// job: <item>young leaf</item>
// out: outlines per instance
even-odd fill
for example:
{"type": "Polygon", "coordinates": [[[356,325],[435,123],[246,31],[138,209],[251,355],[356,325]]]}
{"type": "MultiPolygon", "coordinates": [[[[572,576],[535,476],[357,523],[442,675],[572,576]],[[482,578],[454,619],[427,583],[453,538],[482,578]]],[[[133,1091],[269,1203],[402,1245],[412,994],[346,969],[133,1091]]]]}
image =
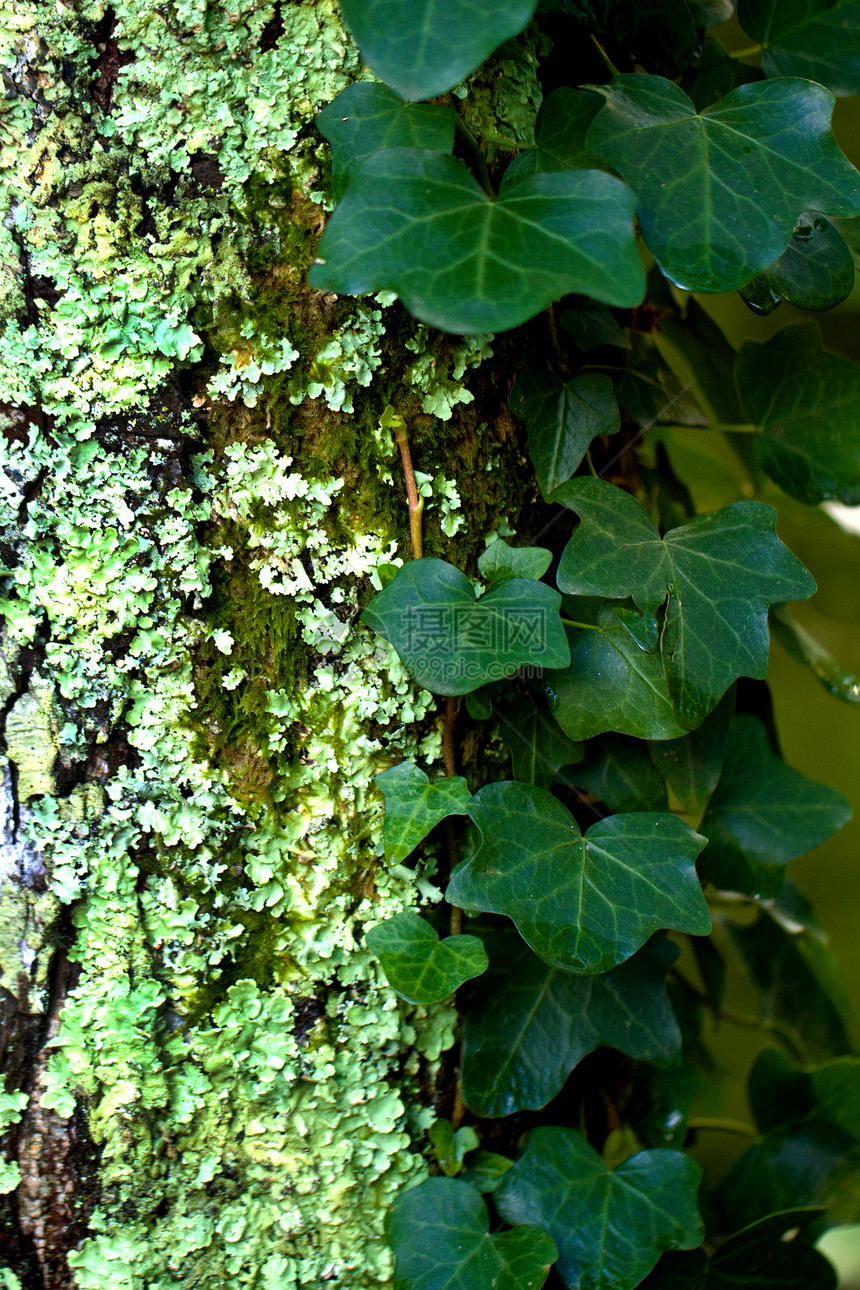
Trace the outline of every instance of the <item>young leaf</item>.
{"type": "Polygon", "coordinates": [[[606,734],[589,747],[586,757],[571,774],[577,786],[590,792],[614,813],[629,811],[668,811],[668,798],[664,781],[641,741],[616,734],[606,734]]]}
{"type": "Polygon", "coordinates": [[[456,86],[506,41],[521,31],[532,18],[538,0],[498,0],[489,8],[479,0],[340,0],[345,20],[364,58],[373,71],[406,98],[414,100],[432,98],[456,86]]]}
{"type": "Polygon", "coordinates": [[[528,944],[547,964],[571,971],[591,973],[606,972],[630,956],[656,929],[666,927],[703,934],[710,929],[710,919],[693,866],[705,840],[673,815],[641,813],[609,817],[594,824],[584,837],[569,810],[549,793],[530,785],[504,781],[485,786],[473,798],[469,814],[483,836],[479,850],[455,869],[445,897],[462,908],[504,914],[511,918],[528,944]]]}
{"type": "Polygon", "coordinates": [[[464,334],[504,330],[523,323],[559,296],[578,291],[610,304],[633,306],[642,300],[645,282],[633,232],[634,195],[620,180],[596,170],[533,175],[493,200],[479,186],[462,163],[434,151],[400,148],[373,153],[355,166],[347,193],[330,220],[319,248],[320,260],[310,271],[311,286],[352,296],[385,289],[396,291],[411,314],[442,330],[464,334]]]}
{"type": "Polygon", "coordinates": [[[652,760],[677,798],[683,810],[700,815],[705,809],[718,781],[722,767],[725,744],[734,710],[734,693],[726,695],[698,729],[679,739],[649,742],[649,751],[652,760]]]}
{"type": "Polygon", "coordinates": [[[534,546],[512,547],[503,539],[498,539],[489,545],[478,558],[479,573],[491,584],[514,578],[529,578],[539,580],[546,572],[552,561],[552,552],[545,548],[534,546]]]}
{"type": "Polygon", "coordinates": [[[620,428],[620,417],[611,382],[604,374],[587,374],[564,381],[548,369],[525,368],[509,396],[509,405],[514,413],[527,423],[529,451],[542,495],[548,500],[556,488],[574,475],[593,439],[598,436],[616,434],[620,428]]]}
{"type": "Polygon", "coordinates": [[[824,4],[814,0],[738,0],[738,20],[751,39],[763,44],[762,63],[767,75],[802,77],[826,86],[836,95],[851,95],[860,92],[860,10],[855,0],[829,0],[824,4]]]}
{"type": "Polygon", "coordinates": [[[692,291],[718,292],[740,287],[774,261],[788,246],[799,209],[809,208],[834,215],[860,214],[860,177],[838,148],[830,129],[833,96],[821,86],[798,80],[765,81],[741,86],[697,116],[692,102],[676,85],[659,77],[633,74],[619,76],[599,90],[608,100],[588,131],[587,146],[621,174],[639,196],[638,214],[645,240],[666,276],[677,285],[692,291]]]}
{"type": "Polygon", "coordinates": [[[351,165],[360,158],[380,149],[404,147],[428,149],[450,154],[454,149],[455,112],[446,107],[406,102],[397,92],[385,84],[361,82],[351,85],[338,95],[316,118],[316,126],[332,146],[332,185],[334,198],[339,201],[346,190],[351,165]]]}
{"type": "Polygon", "coordinates": [[[856,1212],[856,1171],[860,1162],[860,1058],[846,1056],[816,1067],[800,1069],[778,1051],[766,1048],[756,1059],[749,1080],[749,1100],[761,1135],[730,1168],[715,1190],[714,1201],[722,1230],[730,1230],[778,1210],[804,1205],[824,1204],[838,1199],[843,1184],[851,1218],[856,1212]]]}
{"type": "Polygon", "coordinates": [[[506,1232],[489,1234],[489,1216],[481,1194],[467,1183],[453,1178],[431,1178],[397,1196],[388,1217],[387,1233],[396,1258],[396,1284],[406,1290],[539,1290],[558,1252],[554,1240],[538,1227],[519,1225],[506,1232]]]}
{"type": "Polygon", "coordinates": [[[785,327],[766,343],[745,342],[736,361],[736,378],[746,417],[763,431],[754,440],[755,458],[760,467],[790,495],[809,505],[828,499],[836,499],[850,505],[860,504],[860,436],[856,433],[860,411],[860,367],[843,356],[823,349],[817,324],[810,320],[785,327]]]}
{"type": "Polygon", "coordinates": [[[513,578],[494,586],[477,602],[472,584],[458,569],[436,558],[408,561],[381,593],[377,594],[362,614],[362,622],[391,642],[416,683],[438,694],[461,695],[515,673],[524,664],[553,667],[563,666],[569,659],[569,649],[559,616],[560,596],[553,589],[531,579],[513,578]]]}
{"type": "Polygon", "coordinates": [[[424,919],[410,911],[403,911],[393,917],[377,924],[368,931],[365,938],[366,945],[379,959],[389,983],[396,993],[411,1003],[426,1004],[438,1002],[451,996],[465,981],[481,975],[489,964],[481,939],[468,935],[452,936],[440,941],[437,933],[424,919]]]}
{"type": "Polygon", "coordinates": [[[375,781],[385,797],[384,843],[386,862],[391,865],[402,862],[437,824],[450,815],[468,814],[471,798],[465,778],[454,776],[441,779],[431,784],[427,775],[412,762],[404,761],[378,774],[375,781]]]}
{"type": "Polygon", "coordinates": [[[538,706],[525,696],[517,696],[513,701],[495,707],[500,723],[500,731],[511,752],[512,771],[516,780],[547,789],[560,768],[580,762],[584,752],[583,746],[571,740],[559,727],[545,706],[538,706]]]}
{"type": "Polygon", "coordinates": [[[783,884],[785,864],[826,840],[847,822],[852,812],[842,795],[828,786],[816,784],[784,763],[771,750],[765,729],[754,716],[734,717],[727,739],[721,776],[700,827],[710,841],[700,867],[703,876],[720,888],[768,898],[778,894],[783,884]]]}
{"type": "Polygon", "coordinates": [[[459,1175],[466,1154],[477,1149],[480,1143],[475,1129],[471,1126],[464,1126],[454,1131],[450,1120],[440,1119],[434,1122],[429,1131],[429,1137],[439,1166],[447,1178],[459,1175]]]}
{"type": "Polygon", "coordinates": [[[535,173],[571,169],[582,170],[603,169],[602,164],[584,145],[588,128],[602,105],[599,95],[583,90],[563,87],[554,91],[544,99],[535,124],[535,148],[526,150],[511,162],[504,174],[501,186],[502,190],[535,173]]]}
{"type": "Polygon", "coordinates": [[[582,740],[610,731],[647,739],[673,739],[684,733],[684,727],[677,720],[670,694],[664,659],[657,645],[657,624],[652,614],[641,618],[655,627],[655,645],[649,649],[642,641],[642,633],[619,606],[604,604],[598,614],[595,628],[577,632],[571,640],[571,663],[565,670],[545,673],[544,679],[552,713],[559,726],[572,739],[582,740]]]}
{"type": "Polygon", "coordinates": [[[675,528],[662,539],[639,502],[603,480],[577,478],[560,487],[554,498],[578,513],[582,521],[562,555],[557,579],[560,590],[581,595],[632,596],[644,610],[654,609],[667,598],[665,625],[660,647],[678,721],[689,728],[699,724],[730,685],[738,676],[765,677],[768,657],[767,607],[772,603],[806,598],[815,592],[815,580],[775,534],[776,510],[759,502],[739,502],[675,528]]]}
{"type": "Polygon", "coordinates": [[[589,1053],[600,1046],[612,1046],[633,1057],[662,1067],[680,1060],[680,1033],[665,989],[665,975],[678,953],[666,939],[652,940],[635,955],[605,976],[580,976],[554,969],[535,956],[517,936],[501,933],[487,938],[491,967],[470,999],[463,1032],[462,1086],[465,1102],[477,1116],[494,1117],[542,1107],[559,1093],[572,1069],[589,1053]]]}
{"type": "Polygon", "coordinates": [[[643,1280],[665,1249],[689,1249],[700,1244],[704,1231],[697,1205],[697,1192],[701,1176],[699,1165],[679,1152],[658,1149],[639,1152],[611,1171],[580,1134],[565,1128],[540,1127],[531,1133],[525,1153],[515,1164],[493,1196],[500,1214],[509,1222],[527,1221],[541,1225],[555,1238],[559,1248],[558,1271],[569,1290],[631,1290],[643,1280]]]}
{"type": "Polygon", "coordinates": [[[854,262],[851,250],[835,226],[823,217],[812,212],[804,212],[798,217],[789,246],[774,263],[739,291],[745,302],[756,314],[769,315],[784,301],[800,309],[824,311],[834,307],[848,297],[854,285],[854,262]]]}

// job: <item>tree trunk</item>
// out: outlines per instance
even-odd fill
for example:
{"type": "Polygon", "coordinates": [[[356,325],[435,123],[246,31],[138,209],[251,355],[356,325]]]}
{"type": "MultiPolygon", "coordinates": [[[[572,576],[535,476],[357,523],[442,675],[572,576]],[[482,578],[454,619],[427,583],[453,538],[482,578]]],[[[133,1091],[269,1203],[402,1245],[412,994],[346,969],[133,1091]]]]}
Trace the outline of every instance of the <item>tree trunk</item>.
{"type": "MultiPolygon", "coordinates": [[[[328,204],[327,155],[313,116],[361,71],[332,1],[139,4],[25,0],[4,8],[2,407],[3,714],[7,763],[2,787],[0,1049],[6,1092],[0,1099],[6,1213],[0,1231],[0,1285],[93,1290],[377,1285],[391,1274],[382,1221],[393,1193],[424,1170],[425,1130],[436,1112],[450,1111],[454,1011],[400,1004],[362,943],[365,925],[422,901],[421,874],[381,864],[381,801],[372,777],[407,754],[440,768],[442,712],[357,619],[383,565],[410,558],[409,523],[400,457],[381,416],[389,405],[406,420],[424,502],[424,549],[470,571],[487,533],[517,519],[521,453],[505,403],[510,355],[490,338],[457,341],[421,327],[388,297],[352,302],[310,291],[306,280],[328,204]]],[[[523,141],[537,103],[527,38],[472,91],[473,127],[523,141]]],[[[455,745],[460,765],[477,764],[479,751],[460,726],[455,745]]]]}

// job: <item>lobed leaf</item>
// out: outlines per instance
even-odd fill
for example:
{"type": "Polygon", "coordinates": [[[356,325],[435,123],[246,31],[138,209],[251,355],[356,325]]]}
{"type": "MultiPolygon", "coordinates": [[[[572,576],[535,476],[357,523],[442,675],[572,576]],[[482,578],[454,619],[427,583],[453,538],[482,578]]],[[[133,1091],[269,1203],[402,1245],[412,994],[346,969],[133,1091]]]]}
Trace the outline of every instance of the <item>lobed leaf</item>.
{"type": "Polygon", "coordinates": [[[851,95],[860,92],[860,6],[855,0],[772,0],[738,0],[738,17],[740,24],[752,39],[762,44],[762,63],[767,75],[803,77],[826,86],[837,95],[851,95]]]}
{"type": "Polygon", "coordinates": [[[519,377],[509,397],[510,409],[527,423],[529,451],[542,495],[549,500],[557,487],[571,478],[583,460],[591,442],[596,436],[616,434],[620,428],[620,416],[610,379],[604,374],[586,374],[564,381],[548,369],[526,368],[519,377]]]}
{"type": "Polygon", "coordinates": [[[428,1004],[439,1002],[454,994],[465,981],[481,975],[489,965],[482,941],[475,936],[459,935],[448,937],[441,941],[436,931],[420,916],[410,911],[403,911],[395,916],[373,926],[365,936],[365,944],[379,959],[389,983],[396,993],[411,1003],[428,1004]]]}
{"type": "Polygon", "coordinates": [[[467,814],[472,799],[465,779],[454,775],[431,783],[427,775],[412,762],[404,761],[378,774],[375,780],[385,798],[384,845],[386,862],[392,865],[404,861],[435,826],[448,816],[467,814]]]}

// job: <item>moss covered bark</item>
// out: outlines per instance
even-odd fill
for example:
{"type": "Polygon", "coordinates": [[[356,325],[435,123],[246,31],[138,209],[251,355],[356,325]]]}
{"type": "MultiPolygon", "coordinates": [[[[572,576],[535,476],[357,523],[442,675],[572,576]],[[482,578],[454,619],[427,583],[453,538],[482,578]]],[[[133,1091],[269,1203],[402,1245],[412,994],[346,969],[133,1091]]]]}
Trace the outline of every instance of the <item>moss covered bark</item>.
{"type": "MultiPolygon", "coordinates": [[[[0,515],[4,631],[0,667],[5,757],[0,806],[0,1053],[2,1058],[0,1284],[92,1290],[240,1287],[373,1286],[391,1275],[381,1225],[391,1194],[422,1172],[440,1062],[453,1041],[451,1009],[410,1009],[396,1000],[363,943],[363,926],[424,899],[423,873],[381,866],[381,803],[372,776],[407,753],[439,765],[441,720],[432,696],[413,687],[395,656],[355,623],[383,565],[409,557],[408,525],[396,451],[379,420],[389,404],[408,420],[425,504],[425,549],[470,570],[487,534],[516,518],[520,449],[503,402],[510,356],[490,336],[461,342],[426,331],[386,297],[353,303],[310,292],[305,278],[327,210],[327,158],[312,117],[362,71],[330,0],[288,4],[175,0],[167,4],[0,3],[6,97],[0,122],[1,410],[0,515]]],[[[526,139],[536,108],[533,49],[526,37],[465,93],[464,111],[497,148],[526,139]]]]}

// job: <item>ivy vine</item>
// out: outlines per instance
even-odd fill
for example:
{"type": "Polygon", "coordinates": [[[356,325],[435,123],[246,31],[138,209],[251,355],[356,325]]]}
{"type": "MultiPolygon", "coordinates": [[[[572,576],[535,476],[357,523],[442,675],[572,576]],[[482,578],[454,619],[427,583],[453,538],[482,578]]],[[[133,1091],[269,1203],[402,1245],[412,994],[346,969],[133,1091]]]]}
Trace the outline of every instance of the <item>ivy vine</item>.
{"type": "Polygon", "coordinates": [[[361,619],[394,647],[414,680],[444,699],[446,776],[433,780],[412,761],[382,771],[387,864],[413,863],[433,830],[443,826],[450,863],[435,904],[370,927],[365,938],[397,994],[420,1005],[456,997],[462,1025],[456,1097],[430,1133],[436,1175],[396,1199],[389,1224],[399,1283],[409,1290],[537,1290],[549,1275],[572,1290],[835,1286],[833,1271],[813,1243],[831,1220],[860,1217],[860,1057],[834,966],[806,901],[785,876],[785,865],[841,828],[850,812],[837,791],[812,782],[782,761],[764,686],[771,632],[837,696],[856,704],[860,688],[795,621],[787,606],[816,592],[814,578],[776,533],[776,510],[757,496],[767,480],[801,503],[860,503],[860,367],[822,347],[816,322],[794,323],[736,353],[696,297],[734,290],[759,315],[788,303],[818,312],[837,305],[853,288],[860,178],[830,131],[834,95],[860,92],[859,0],[740,0],[736,20],[753,44],[735,53],[710,32],[732,14],[725,0],[340,0],[345,18],[375,79],[350,86],[317,119],[330,148],[336,201],[309,281],[330,293],[394,292],[417,319],[457,335],[521,328],[521,361],[508,403],[524,429],[543,526],[530,546],[495,540],[470,573],[422,555],[421,516],[405,419],[393,408],[382,419],[401,447],[413,557],[386,575],[361,619]],[[542,104],[529,147],[481,146],[458,107],[459,84],[534,22],[540,32],[542,104]],[[690,1111],[708,1057],[701,1038],[701,1011],[770,1034],[750,1076],[750,1123],[697,1118],[690,1111]],[[700,514],[661,433],[675,426],[722,448],[743,499],[700,514]],[[465,695],[466,718],[498,732],[509,748],[512,779],[471,782],[457,774],[455,724],[465,695]],[[698,1134],[716,1128],[749,1140],[725,1176],[706,1187],[689,1149],[698,1134]],[[741,1017],[723,1005],[729,963],[745,971],[761,1015],[741,1017]]]}

